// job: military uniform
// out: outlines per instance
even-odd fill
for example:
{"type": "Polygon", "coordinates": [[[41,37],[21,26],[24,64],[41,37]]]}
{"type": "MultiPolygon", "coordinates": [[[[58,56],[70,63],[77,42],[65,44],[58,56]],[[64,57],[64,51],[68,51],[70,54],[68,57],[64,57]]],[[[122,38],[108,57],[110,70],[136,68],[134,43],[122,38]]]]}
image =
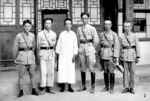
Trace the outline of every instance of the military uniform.
{"type": "Polygon", "coordinates": [[[38,33],[37,42],[37,46],[39,51],[38,55],[39,53],[40,62],[41,74],[40,87],[53,87],[54,79],[54,66],[55,60],[54,62],[55,56],[54,47],[56,43],[56,33],[51,30],[50,31],[44,30],[38,33]]]}
{"type": "Polygon", "coordinates": [[[113,61],[113,58],[118,58],[119,54],[119,42],[117,34],[111,30],[109,32],[103,31],[105,32],[100,33],[100,56],[102,68],[104,69],[104,76],[105,86],[104,91],[109,90],[109,84],[110,84],[110,88],[113,89],[115,81],[114,78],[115,80],[115,76],[114,71],[115,67],[112,65],[113,61]],[[110,83],[109,82],[110,80],[110,83]]]}
{"type": "Polygon", "coordinates": [[[35,37],[33,33],[29,33],[27,34],[23,32],[18,34],[17,35],[14,42],[13,51],[14,56],[16,56],[15,63],[16,63],[18,67],[19,77],[19,85],[21,90],[23,90],[23,78],[25,74],[26,68],[28,71],[30,76],[32,87],[33,88],[35,88],[35,77],[34,77],[35,75],[34,74],[36,66],[35,65],[35,57],[34,53],[35,47],[35,37]]]}
{"type": "Polygon", "coordinates": [[[121,44],[120,57],[121,63],[123,66],[125,70],[123,77],[124,87],[127,88],[134,88],[134,74],[135,62],[136,58],[140,58],[140,54],[139,43],[138,39],[134,33],[130,32],[131,33],[126,34],[128,33],[120,34],[120,46],[121,44]],[[131,75],[130,76],[130,77],[127,76],[131,75]],[[129,73],[128,71],[129,69],[129,73]]]}
{"type": "Polygon", "coordinates": [[[79,59],[81,67],[81,74],[82,80],[82,84],[85,85],[85,76],[86,66],[88,66],[91,73],[92,76],[93,74],[93,80],[91,76],[91,79],[92,85],[96,84],[95,83],[95,70],[94,66],[96,62],[96,57],[95,55],[96,51],[95,47],[96,48],[99,42],[99,40],[96,29],[92,26],[88,24],[84,26],[78,28],[77,33],[78,43],[79,47],[78,49],[79,55],[79,59]]]}

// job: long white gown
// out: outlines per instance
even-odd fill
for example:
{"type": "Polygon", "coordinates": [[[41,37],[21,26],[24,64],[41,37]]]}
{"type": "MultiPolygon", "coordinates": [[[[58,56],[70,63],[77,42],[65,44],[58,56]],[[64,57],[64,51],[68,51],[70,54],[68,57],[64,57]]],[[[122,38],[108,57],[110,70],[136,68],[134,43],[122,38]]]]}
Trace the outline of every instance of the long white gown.
{"type": "Polygon", "coordinates": [[[66,31],[61,32],[60,36],[57,43],[56,49],[56,53],[59,54],[59,58],[58,71],[58,83],[68,83],[72,84],[75,83],[75,63],[72,63],[72,57],[76,54],[78,53],[77,39],[76,35],[73,31],[69,31],[69,32],[65,30],[66,31]]]}

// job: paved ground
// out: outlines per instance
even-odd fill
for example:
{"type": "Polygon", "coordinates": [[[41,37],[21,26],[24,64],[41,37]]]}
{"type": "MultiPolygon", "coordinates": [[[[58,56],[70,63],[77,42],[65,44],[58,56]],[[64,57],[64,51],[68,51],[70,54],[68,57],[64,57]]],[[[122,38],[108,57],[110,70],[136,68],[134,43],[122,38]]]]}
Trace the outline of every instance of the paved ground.
{"type": "MultiPolygon", "coordinates": [[[[103,73],[99,71],[98,67],[96,70],[96,83],[95,94],[91,94],[89,93],[90,85],[90,75],[88,71],[87,75],[87,84],[88,90],[83,92],[78,92],[72,93],[68,92],[60,93],[58,88],[55,82],[55,87],[52,89],[57,93],[54,95],[48,94],[37,96],[30,95],[30,85],[29,76],[27,75],[25,76],[25,80],[24,91],[25,95],[21,98],[18,98],[16,97],[18,93],[18,87],[17,83],[18,77],[16,67],[0,67],[0,101],[150,101],[150,65],[146,65],[142,66],[137,66],[136,70],[136,74],[135,78],[136,78],[135,88],[136,94],[129,94],[131,93],[123,94],[121,93],[123,89],[122,84],[122,74],[118,71],[117,70],[115,71],[116,77],[115,94],[110,94],[107,92],[100,92],[104,85],[103,82],[103,73]]],[[[80,86],[81,82],[80,81],[80,73],[78,67],[76,70],[76,79],[77,83],[74,85],[73,86],[74,90],[77,90],[80,86]]],[[[38,87],[39,79],[39,71],[36,71],[36,79],[37,85],[38,87]]],[[[55,74],[56,76],[55,81],[57,81],[57,71],[55,74]]]]}

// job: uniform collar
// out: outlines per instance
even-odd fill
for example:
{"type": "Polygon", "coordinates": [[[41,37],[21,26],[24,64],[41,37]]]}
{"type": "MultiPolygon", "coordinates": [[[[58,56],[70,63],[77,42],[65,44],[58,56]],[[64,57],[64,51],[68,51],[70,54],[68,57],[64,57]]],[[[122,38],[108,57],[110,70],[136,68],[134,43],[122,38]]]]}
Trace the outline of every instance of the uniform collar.
{"type": "Polygon", "coordinates": [[[51,33],[51,30],[47,31],[49,30],[44,29],[44,32],[47,33],[51,33]]]}
{"type": "Polygon", "coordinates": [[[88,24],[84,25],[81,27],[84,28],[84,29],[88,27],[90,25],[88,24]]]}
{"type": "Polygon", "coordinates": [[[28,33],[22,32],[23,35],[28,36],[29,36],[30,32],[28,33]]]}
{"type": "Polygon", "coordinates": [[[131,31],[127,33],[125,32],[124,34],[127,36],[131,35],[133,33],[131,31]]]}
{"type": "Polygon", "coordinates": [[[112,32],[112,30],[108,30],[110,31],[105,31],[106,34],[108,34],[112,32]]]}

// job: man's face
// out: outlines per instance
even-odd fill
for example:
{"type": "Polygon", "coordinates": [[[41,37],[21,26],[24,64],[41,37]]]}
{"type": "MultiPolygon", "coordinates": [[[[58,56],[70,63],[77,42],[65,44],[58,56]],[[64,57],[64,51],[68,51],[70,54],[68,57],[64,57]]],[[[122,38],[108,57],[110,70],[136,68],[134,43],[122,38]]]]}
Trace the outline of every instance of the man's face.
{"type": "Polygon", "coordinates": [[[67,30],[70,30],[72,26],[72,24],[70,20],[66,20],[65,22],[65,26],[67,30]]]}
{"type": "Polygon", "coordinates": [[[131,23],[124,23],[124,29],[126,33],[127,31],[127,33],[131,31],[132,30],[132,26],[131,23]]]}
{"type": "Polygon", "coordinates": [[[46,20],[45,23],[45,29],[50,30],[52,25],[52,21],[50,20],[46,20]]]}
{"type": "Polygon", "coordinates": [[[83,23],[83,24],[87,24],[89,19],[87,15],[83,15],[81,19],[83,23]]]}
{"type": "Polygon", "coordinates": [[[31,24],[27,23],[23,26],[25,32],[28,33],[29,33],[32,27],[31,24]]]}
{"type": "Polygon", "coordinates": [[[104,26],[106,30],[112,29],[111,28],[112,24],[110,20],[108,20],[104,22],[104,26]]]}

